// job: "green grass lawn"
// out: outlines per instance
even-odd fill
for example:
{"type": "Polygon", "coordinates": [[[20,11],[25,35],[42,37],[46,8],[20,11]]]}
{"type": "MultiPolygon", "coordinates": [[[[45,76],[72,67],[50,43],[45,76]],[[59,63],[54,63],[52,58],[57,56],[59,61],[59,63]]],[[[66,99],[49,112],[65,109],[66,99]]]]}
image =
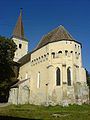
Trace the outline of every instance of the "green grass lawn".
{"type": "Polygon", "coordinates": [[[29,105],[22,105],[14,106],[16,105],[12,105],[5,107],[1,107],[0,110],[0,116],[9,116],[21,118],[37,119],[43,119],[58,120],[90,120],[90,105],[81,105],[83,106],[75,105],[71,105],[68,107],[55,106],[55,107],[50,106],[48,107],[41,106],[29,105]]]}

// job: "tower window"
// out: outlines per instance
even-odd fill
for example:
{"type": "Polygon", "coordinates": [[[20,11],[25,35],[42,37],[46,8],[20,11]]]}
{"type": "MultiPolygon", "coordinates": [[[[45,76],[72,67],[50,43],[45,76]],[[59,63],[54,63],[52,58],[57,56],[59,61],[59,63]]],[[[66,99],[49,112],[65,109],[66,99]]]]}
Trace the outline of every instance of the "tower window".
{"type": "Polygon", "coordinates": [[[22,44],[19,44],[19,48],[21,49],[22,48],[22,44]]]}
{"type": "Polygon", "coordinates": [[[58,53],[58,57],[61,57],[62,53],[62,51],[59,51],[58,53]]]}
{"type": "Polygon", "coordinates": [[[76,45],[75,43],[75,47],[76,49],[76,45]]]}

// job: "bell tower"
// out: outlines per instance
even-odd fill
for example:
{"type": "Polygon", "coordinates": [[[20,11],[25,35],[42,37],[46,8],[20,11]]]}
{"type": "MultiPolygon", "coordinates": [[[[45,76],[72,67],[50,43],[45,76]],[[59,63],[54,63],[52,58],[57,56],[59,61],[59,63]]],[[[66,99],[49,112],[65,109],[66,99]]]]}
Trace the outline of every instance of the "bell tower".
{"type": "Polygon", "coordinates": [[[16,43],[17,47],[17,49],[15,53],[14,61],[16,61],[16,62],[22,57],[26,54],[27,54],[28,50],[28,42],[26,38],[25,40],[24,29],[24,28],[22,20],[22,7],[20,10],[20,14],[18,18],[17,22],[13,31],[12,38],[15,43],[16,43]]]}

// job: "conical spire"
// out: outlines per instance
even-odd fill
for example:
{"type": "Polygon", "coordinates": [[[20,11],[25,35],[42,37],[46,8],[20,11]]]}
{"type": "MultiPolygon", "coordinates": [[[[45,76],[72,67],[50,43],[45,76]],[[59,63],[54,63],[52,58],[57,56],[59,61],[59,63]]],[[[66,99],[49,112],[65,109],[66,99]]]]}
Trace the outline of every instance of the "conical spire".
{"type": "Polygon", "coordinates": [[[20,14],[17,21],[16,25],[13,32],[13,37],[18,37],[16,38],[24,39],[24,29],[22,19],[22,7],[20,10],[20,14]]]}

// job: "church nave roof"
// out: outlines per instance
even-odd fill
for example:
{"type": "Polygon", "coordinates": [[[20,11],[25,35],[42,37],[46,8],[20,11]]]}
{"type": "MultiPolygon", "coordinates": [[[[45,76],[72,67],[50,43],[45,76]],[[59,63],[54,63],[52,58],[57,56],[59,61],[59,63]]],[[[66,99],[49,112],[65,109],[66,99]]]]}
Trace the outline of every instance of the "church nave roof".
{"type": "Polygon", "coordinates": [[[61,25],[60,26],[50,32],[43,37],[35,49],[36,50],[40,48],[49,43],[54,42],[60,41],[64,40],[75,41],[75,40],[65,28],[61,25]]]}

